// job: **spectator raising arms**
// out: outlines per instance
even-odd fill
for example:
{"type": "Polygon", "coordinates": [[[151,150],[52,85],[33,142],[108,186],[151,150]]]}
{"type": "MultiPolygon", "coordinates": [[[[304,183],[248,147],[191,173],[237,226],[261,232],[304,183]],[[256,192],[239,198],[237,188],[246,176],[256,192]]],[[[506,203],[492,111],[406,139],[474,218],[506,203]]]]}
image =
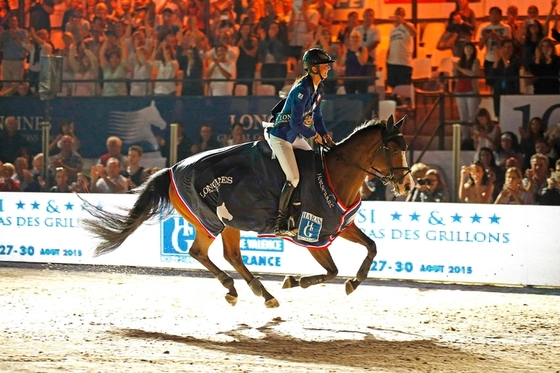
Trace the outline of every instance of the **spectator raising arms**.
{"type": "Polygon", "coordinates": [[[103,78],[104,82],[103,87],[103,96],[107,97],[122,96],[127,96],[127,89],[126,84],[124,81],[127,75],[127,62],[128,58],[126,45],[124,45],[124,38],[122,41],[122,48],[116,50],[112,50],[106,57],[107,50],[109,46],[109,39],[106,39],[103,44],[100,51],[100,66],[103,72],[103,78]]]}
{"type": "Polygon", "coordinates": [[[414,39],[417,35],[417,31],[413,24],[405,20],[405,9],[399,6],[394,12],[395,23],[394,27],[390,30],[390,36],[389,49],[387,55],[387,86],[394,88],[399,85],[408,85],[412,83],[412,57],[414,45],[414,39]]]}
{"type": "Polygon", "coordinates": [[[151,95],[151,83],[147,81],[151,78],[152,65],[149,50],[144,46],[138,46],[134,52],[133,57],[132,69],[133,69],[132,81],[130,85],[130,96],[138,96],[142,97],[151,95]],[[147,80],[143,82],[138,81],[147,80]]]}
{"type": "MultiPolygon", "coordinates": [[[[179,64],[175,58],[173,49],[170,43],[165,41],[160,44],[158,48],[154,49],[152,57],[152,67],[157,68],[157,80],[165,80],[176,79],[179,68],[179,64]]],[[[175,81],[156,81],[154,88],[154,95],[167,96],[176,95],[177,86],[175,81]]]]}
{"type": "MultiPolygon", "coordinates": [[[[69,65],[73,73],[73,80],[96,80],[99,75],[99,68],[97,59],[93,53],[84,46],[86,45],[81,43],[77,46],[73,44],[70,48],[68,59],[69,65]]],[[[76,82],[72,84],[72,96],[85,96],[90,97],[96,95],[97,88],[97,84],[93,82],[76,82]]]]}

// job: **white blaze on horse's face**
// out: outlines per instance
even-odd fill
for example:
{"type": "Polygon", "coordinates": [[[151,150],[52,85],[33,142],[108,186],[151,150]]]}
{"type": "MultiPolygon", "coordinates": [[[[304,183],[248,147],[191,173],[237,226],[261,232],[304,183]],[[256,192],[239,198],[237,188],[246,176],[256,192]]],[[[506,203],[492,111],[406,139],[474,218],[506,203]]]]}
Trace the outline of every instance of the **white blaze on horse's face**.
{"type": "Polygon", "coordinates": [[[406,152],[401,150],[401,148],[396,144],[391,141],[388,145],[390,150],[391,158],[391,165],[393,169],[393,179],[391,183],[393,187],[393,193],[396,195],[406,195],[411,189],[414,183],[409,171],[408,164],[406,158],[406,152]]]}

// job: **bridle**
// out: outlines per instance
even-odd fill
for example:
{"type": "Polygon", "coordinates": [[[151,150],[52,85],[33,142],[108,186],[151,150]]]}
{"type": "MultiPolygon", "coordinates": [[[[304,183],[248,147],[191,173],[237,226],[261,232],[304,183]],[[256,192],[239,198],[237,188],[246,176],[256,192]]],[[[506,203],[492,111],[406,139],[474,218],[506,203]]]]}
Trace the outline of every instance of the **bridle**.
{"type": "MultiPolygon", "coordinates": [[[[326,145],[322,145],[323,149],[331,150],[337,158],[358,169],[366,173],[379,179],[384,185],[391,184],[395,186],[402,183],[404,179],[410,172],[410,167],[393,167],[390,161],[392,151],[388,146],[388,142],[391,141],[397,142],[396,139],[403,138],[402,132],[400,133],[390,135],[384,134],[381,139],[376,142],[374,146],[378,143],[380,143],[375,151],[372,159],[369,163],[370,165],[368,170],[346,159],[341,155],[336,152],[336,147],[330,148],[326,145]],[[382,154],[384,159],[385,165],[389,171],[388,175],[384,175],[379,169],[373,166],[373,164],[378,154],[382,154]],[[402,171],[404,170],[402,176],[398,178],[395,176],[395,172],[402,171]],[[370,168],[373,172],[369,171],[370,168]]],[[[403,152],[407,150],[404,148],[403,152]]]]}

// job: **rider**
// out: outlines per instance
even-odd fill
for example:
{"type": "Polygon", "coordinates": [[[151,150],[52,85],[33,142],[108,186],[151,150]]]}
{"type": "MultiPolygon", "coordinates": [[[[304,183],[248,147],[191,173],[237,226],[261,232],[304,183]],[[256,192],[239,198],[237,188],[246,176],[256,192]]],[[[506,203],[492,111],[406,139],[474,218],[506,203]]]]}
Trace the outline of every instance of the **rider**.
{"type": "Polygon", "coordinates": [[[321,108],[321,102],[323,91],[323,81],[327,76],[330,67],[329,63],[334,61],[326,52],[318,48],[312,48],[305,53],[302,59],[304,69],[307,73],[295,81],[285,101],[283,108],[274,118],[274,126],[270,131],[268,140],[271,148],[278,159],[280,165],[286,176],[286,180],[281,192],[278,215],[276,220],[275,231],[276,237],[286,236],[288,232],[288,211],[290,199],[300,180],[300,176],[293,148],[312,150],[310,145],[304,138],[313,138],[320,146],[324,143],[330,147],[335,145],[330,135],[328,135],[323,120],[321,108]]]}

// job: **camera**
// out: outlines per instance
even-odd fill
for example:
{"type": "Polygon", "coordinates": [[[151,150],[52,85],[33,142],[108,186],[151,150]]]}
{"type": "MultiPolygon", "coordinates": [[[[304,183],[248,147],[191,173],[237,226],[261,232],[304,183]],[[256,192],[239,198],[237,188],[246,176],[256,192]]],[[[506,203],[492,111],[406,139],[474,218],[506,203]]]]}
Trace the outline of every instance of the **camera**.
{"type": "Polygon", "coordinates": [[[430,179],[421,179],[419,178],[416,180],[417,184],[418,184],[422,186],[425,185],[429,186],[431,183],[430,179]]]}

